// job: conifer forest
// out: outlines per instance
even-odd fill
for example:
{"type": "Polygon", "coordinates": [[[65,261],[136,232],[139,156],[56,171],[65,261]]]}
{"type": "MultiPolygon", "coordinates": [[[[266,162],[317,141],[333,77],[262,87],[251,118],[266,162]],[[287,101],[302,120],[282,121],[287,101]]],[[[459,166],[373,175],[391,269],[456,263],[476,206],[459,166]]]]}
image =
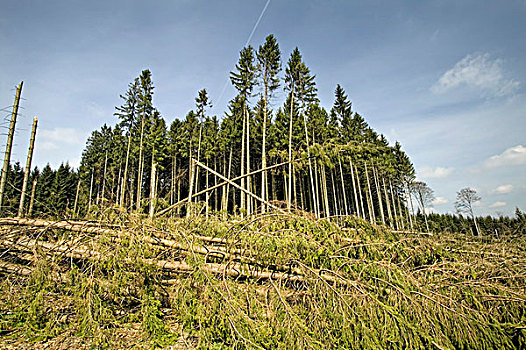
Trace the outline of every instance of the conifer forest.
{"type": "MultiPolygon", "coordinates": [[[[211,115],[212,100],[206,88],[195,92],[195,108],[179,119],[161,115],[154,103],[156,73],[144,68],[122,93],[113,115],[88,137],[78,169],[65,162],[56,169],[31,167],[32,151],[40,146],[33,132],[26,164],[11,164],[7,146],[0,190],[0,286],[3,296],[0,305],[0,348],[312,349],[526,349],[526,214],[517,208],[514,217],[477,217],[472,204],[481,198],[470,187],[458,190],[455,215],[426,212],[435,195],[425,182],[417,181],[414,166],[400,143],[391,144],[381,132],[373,129],[352,104],[352,93],[336,82],[330,110],[320,104],[315,74],[298,48],[284,54],[275,36],[270,35],[257,47],[245,46],[228,78],[236,91],[223,115],[211,115]]],[[[19,102],[21,83],[13,109],[15,121],[19,102]]]]}

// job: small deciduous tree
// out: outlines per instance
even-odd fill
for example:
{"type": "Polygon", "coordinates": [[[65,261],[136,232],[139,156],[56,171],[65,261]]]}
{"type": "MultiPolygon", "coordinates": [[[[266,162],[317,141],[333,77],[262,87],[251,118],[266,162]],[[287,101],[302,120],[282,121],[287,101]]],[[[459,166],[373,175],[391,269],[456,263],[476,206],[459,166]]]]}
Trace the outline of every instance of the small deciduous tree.
{"type": "Polygon", "coordinates": [[[472,189],[468,187],[469,188],[464,188],[457,192],[457,199],[455,203],[455,208],[458,213],[465,213],[471,216],[474,222],[477,235],[481,234],[480,233],[476,219],[473,210],[473,204],[481,199],[477,194],[476,190],[472,189]]]}
{"type": "Polygon", "coordinates": [[[429,227],[427,218],[427,214],[425,208],[430,206],[435,197],[433,191],[425,182],[420,181],[416,181],[411,184],[410,188],[412,193],[416,199],[417,202],[424,216],[426,227],[426,229],[429,233],[429,227]]]}

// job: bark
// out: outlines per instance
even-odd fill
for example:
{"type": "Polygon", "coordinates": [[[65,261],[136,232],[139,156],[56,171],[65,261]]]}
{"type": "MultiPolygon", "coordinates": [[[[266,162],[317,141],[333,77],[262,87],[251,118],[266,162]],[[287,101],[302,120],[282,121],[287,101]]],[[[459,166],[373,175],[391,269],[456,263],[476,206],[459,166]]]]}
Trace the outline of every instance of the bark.
{"type": "Polygon", "coordinates": [[[357,189],[357,187],[354,172],[354,167],[352,161],[352,159],[349,160],[350,164],[352,181],[354,196],[356,210],[355,213],[360,217],[362,217],[358,200],[357,189]]]}
{"type": "Polygon", "coordinates": [[[29,147],[24,174],[23,184],[18,212],[18,216],[21,217],[24,215],[24,203],[31,170],[31,166],[33,154],[35,139],[36,132],[38,121],[37,117],[34,117],[31,134],[29,147]]]}
{"type": "Polygon", "coordinates": [[[345,214],[347,217],[349,214],[349,210],[347,200],[345,187],[343,173],[342,165],[340,157],[338,157],[339,166],[341,183],[342,188],[343,200],[344,204],[345,214]]]}
{"type": "Polygon", "coordinates": [[[11,118],[7,141],[6,146],[2,171],[0,179],[0,207],[2,207],[5,188],[10,162],[11,153],[15,129],[19,106],[20,97],[23,84],[22,81],[17,87],[11,118]]]}

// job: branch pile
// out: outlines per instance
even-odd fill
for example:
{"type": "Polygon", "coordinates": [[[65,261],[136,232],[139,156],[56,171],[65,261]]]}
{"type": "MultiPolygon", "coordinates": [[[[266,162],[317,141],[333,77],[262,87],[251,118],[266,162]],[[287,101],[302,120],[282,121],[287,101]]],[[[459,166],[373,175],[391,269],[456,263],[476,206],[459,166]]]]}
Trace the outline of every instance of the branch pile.
{"type": "Polygon", "coordinates": [[[392,232],[352,217],[332,221],[318,220],[299,213],[272,213],[236,221],[223,221],[215,217],[182,219],[135,220],[124,226],[96,223],[0,218],[0,265],[3,292],[10,296],[2,302],[1,331],[20,335],[23,326],[25,339],[40,340],[54,337],[67,331],[90,339],[90,344],[116,346],[115,331],[121,324],[138,324],[154,345],[163,346],[183,341],[190,347],[208,348],[218,344],[239,348],[438,348],[510,348],[526,346],[526,262],[524,237],[477,238],[460,235],[425,235],[392,232]]]}

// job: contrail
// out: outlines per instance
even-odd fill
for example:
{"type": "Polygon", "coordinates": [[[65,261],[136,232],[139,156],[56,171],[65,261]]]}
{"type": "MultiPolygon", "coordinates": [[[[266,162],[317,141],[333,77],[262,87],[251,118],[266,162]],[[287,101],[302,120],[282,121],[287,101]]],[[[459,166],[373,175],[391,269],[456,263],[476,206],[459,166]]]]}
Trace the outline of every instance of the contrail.
{"type": "Polygon", "coordinates": [[[265,5],[262,11],[253,28],[249,36],[245,45],[245,47],[247,46],[252,38],[252,37],[264,14],[271,0],[268,0],[265,5]]]}
{"type": "MultiPolygon", "coordinates": [[[[270,4],[271,0],[267,0],[267,1],[258,18],[247,40],[245,44],[245,48],[249,44],[252,38],[252,37],[256,30],[269,4],[270,4]]],[[[223,97],[224,94],[229,82],[228,78],[225,83],[221,93],[217,101],[216,106],[218,106],[223,97]]]]}

